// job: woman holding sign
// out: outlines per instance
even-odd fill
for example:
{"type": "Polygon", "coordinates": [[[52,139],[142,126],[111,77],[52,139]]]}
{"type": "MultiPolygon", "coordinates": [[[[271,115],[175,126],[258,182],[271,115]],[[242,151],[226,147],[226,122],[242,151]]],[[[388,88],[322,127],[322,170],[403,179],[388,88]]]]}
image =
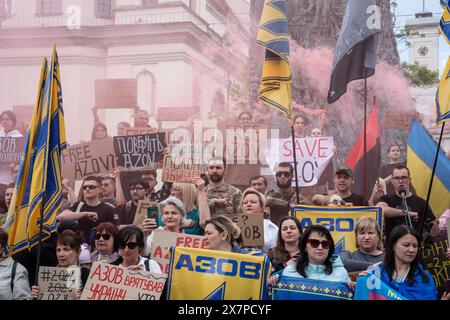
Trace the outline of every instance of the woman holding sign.
{"type": "Polygon", "coordinates": [[[92,142],[94,140],[101,140],[109,138],[106,125],[102,123],[99,123],[95,125],[92,131],[91,138],[92,142]]]}
{"type": "MultiPolygon", "coordinates": [[[[58,261],[58,267],[64,268],[75,267],[79,266],[79,256],[81,252],[81,248],[82,240],[80,234],[71,230],[66,230],[59,234],[58,233],[57,240],[56,253],[58,261]]],[[[89,275],[90,270],[81,266],[80,271],[81,288],[73,291],[74,297],[73,295],[74,300],[79,300],[81,296],[81,292],[86,282],[89,275]]],[[[39,295],[39,286],[34,285],[32,288],[31,295],[32,299],[38,299],[39,295]]]]}
{"type": "MultiPolygon", "coordinates": [[[[437,289],[432,277],[423,267],[419,262],[418,247],[419,239],[417,233],[407,225],[398,225],[392,231],[387,244],[384,262],[373,273],[381,278],[379,279],[407,299],[414,300],[436,300],[438,297],[437,289]]],[[[450,292],[443,294],[442,300],[450,300],[450,292]]]]}
{"type": "MultiPolygon", "coordinates": [[[[266,205],[266,200],[263,194],[252,188],[247,188],[243,193],[241,200],[241,206],[243,214],[249,215],[250,214],[259,214],[263,215],[263,211],[266,205]]],[[[269,218],[263,220],[264,236],[264,246],[263,251],[267,252],[276,247],[277,242],[278,228],[269,218]]]]}

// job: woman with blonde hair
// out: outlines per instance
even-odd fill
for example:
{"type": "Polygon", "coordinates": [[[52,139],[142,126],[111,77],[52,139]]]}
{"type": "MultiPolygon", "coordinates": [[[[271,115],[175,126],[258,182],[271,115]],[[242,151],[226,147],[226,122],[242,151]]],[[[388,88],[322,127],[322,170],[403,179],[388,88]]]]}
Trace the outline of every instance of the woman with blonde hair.
{"type": "Polygon", "coordinates": [[[368,217],[362,217],[357,221],[355,229],[356,245],[358,250],[354,252],[344,251],[339,254],[343,262],[345,269],[349,272],[365,271],[369,267],[375,264],[382,262],[384,258],[384,254],[382,250],[382,239],[380,229],[375,219],[368,217]]]}
{"type": "Polygon", "coordinates": [[[206,221],[205,233],[204,237],[206,244],[206,249],[214,250],[238,253],[247,253],[247,250],[239,248],[237,245],[241,235],[241,231],[238,225],[234,223],[231,219],[223,215],[219,215],[206,221]]]}
{"type": "MultiPolygon", "coordinates": [[[[249,215],[250,214],[259,214],[263,215],[263,211],[266,205],[266,200],[264,195],[255,189],[251,188],[247,188],[243,193],[240,206],[242,209],[243,214],[249,215]]],[[[263,250],[267,252],[277,246],[278,227],[272,222],[268,218],[264,218],[263,222],[264,234],[264,245],[263,250]]]]}

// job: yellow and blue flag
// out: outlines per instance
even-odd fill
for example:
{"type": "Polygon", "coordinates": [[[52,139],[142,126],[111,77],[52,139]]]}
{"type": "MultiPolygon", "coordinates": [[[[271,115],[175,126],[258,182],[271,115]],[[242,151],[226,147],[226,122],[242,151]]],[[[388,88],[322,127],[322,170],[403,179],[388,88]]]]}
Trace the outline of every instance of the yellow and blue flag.
{"type": "Polygon", "coordinates": [[[450,118],[450,57],[449,57],[443,74],[441,77],[436,95],[436,123],[439,124],[446,120],[450,118]]]}
{"type": "Polygon", "coordinates": [[[286,5],[284,0],[265,0],[259,28],[257,35],[257,44],[263,46],[266,50],[265,60],[262,69],[262,78],[259,91],[259,99],[268,106],[282,113],[293,123],[291,99],[292,73],[289,59],[290,53],[288,23],[286,9],[286,5]]]}
{"type": "Polygon", "coordinates": [[[245,254],[212,250],[195,248],[179,247],[171,247],[169,274],[167,281],[167,296],[168,300],[262,300],[266,298],[267,292],[267,280],[270,268],[270,262],[267,256],[262,253],[257,251],[245,254]]]}
{"type": "Polygon", "coordinates": [[[448,43],[450,44],[450,3],[446,0],[441,0],[441,5],[444,9],[444,11],[439,24],[439,30],[442,35],[443,35],[447,42],[448,43]]]}
{"type": "Polygon", "coordinates": [[[30,249],[38,243],[40,238],[44,240],[50,237],[51,233],[56,232],[56,215],[62,203],[61,165],[60,160],[62,151],[66,146],[65,128],[63,110],[59,63],[55,46],[50,67],[45,57],[42,67],[36,105],[28,134],[11,204],[6,221],[5,228],[9,235],[9,241],[5,253],[11,255],[26,249],[30,249]],[[42,224],[42,236],[40,232],[40,224],[42,224]]]}
{"type": "MultiPolygon", "coordinates": [[[[434,161],[438,146],[431,136],[417,120],[413,119],[410,133],[408,138],[407,161],[411,176],[411,181],[419,197],[426,199],[431,178],[434,161]]],[[[438,217],[450,206],[450,159],[448,159],[442,149],[439,149],[439,153],[429,204],[435,216],[438,217]]]]}
{"type": "Polygon", "coordinates": [[[344,251],[353,251],[357,250],[356,244],[355,231],[357,221],[362,217],[371,217],[376,221],[382,234],[383,218],[382,208],[376,207],[331,207],[309,206],[299,205],[291,208],[291,215],[297,218],[304,228],[308,226],[317,224],[322,225],[329,230],[333,238],[335,245],[335,254],[344,251]]]}

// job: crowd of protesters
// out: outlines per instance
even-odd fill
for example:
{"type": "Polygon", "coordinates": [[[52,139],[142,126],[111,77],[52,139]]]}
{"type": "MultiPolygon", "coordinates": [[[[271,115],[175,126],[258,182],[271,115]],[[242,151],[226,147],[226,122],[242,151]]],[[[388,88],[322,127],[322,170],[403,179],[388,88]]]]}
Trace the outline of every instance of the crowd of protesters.
{"type": "MultiPolygon", "coordinates": [[[[214,157],[207,163],[205,175],[195,177],[191,183],[171,183],[160,181],[162,187],[157,191],[158,175],[155,170],[146,170],[131,179],[117,169],[109,175],[85,177],[77,196],[67,179],[63,179],[64,203],[56,219],[59,225],[57,235],[46,242],[49,249],[42,251],[44,265],[65,267],[76,265],[81,267],[82,285],[86,282],[90,264],[97,262],[110,263],[135,270],[140,269],[161,274],[161,267],[151,258],[151,248],[155,230],[204,236],[207,249],[239,253],[247,253],[249,248],[243,248],[240,228],[226,216],[233,214],[263,215],[264,245],[250,250],[261,250],[271,259],[273,272],[268,282],[275,286],[280,276],[285,276],[344,282],[355,288],[348,273],[359,272],[365,274],[375,267],[381,268],[380,279],[409,299],[450,299],[450,293],[445,293],[439,298],[432,278],[419,261],[419,241],[426,236],[437,238],[445,233],[445,224],[440,224],[429,206],[425,208],[425,201],[416,195],[412,187],[409,169],[401,158],[400,147],[394,145],[387,148],[389,162],[381,167],[380,176],[368,201],[351,189],[355,176],[349,167],[327,168],[324,176],[314,188],[301,188],[297,190],[293,187],[294,167],[290,162],[278,163],[275,174],[275,188],[269,190],[268,178],[260,175],[251,178],[246,189],[242,191],[227,181],[227,163],[223,157],[214,157]],[[300,222],[290,215],[290,209],[298,204],[341,207],[374,205],[383,209],[385,219],[382,229],[373,218],[361,217],[354,228],[357,251],[334,254],[335,243],[328,229],[320,225],[314,225],[303,228],[300,222]],[[144,201],[151,203],[155,215],[144,219],[138,227],[134,225],[138,207],[144,201]],[[409,210],[402,209],[400,191],[404,191],[409,210]],[[422,236],[418,234],[423,219],[427,225],[422,236]],[[405,217],[411,218],[411,225],[405,225],[405,217]]],[[[40,290],[35,283],[34,271],[24,255],[17,257],[0,257],[0,283],[9,285],[0,293],[0,299],[38,299],[40,290]]],[[[15,115],[4,111],[0,117],[3,128],[0,136],[20,136],[14,129],[15,115]]],[[[15,186],[9,182],[3,192],[4,209],[0,217],[0,226],[4,223],[15,186]]],[[[92,141],[110,138],[105,124],[97,123],[92,132],[92,141]]],[[[295,118],[295,137],[306,137],[306,116],[295,118]]],[[[134,127],[148,127],[149,114],[145,112],[137,112],[134,127]]],[[[0,231],[0,252],[4,251],[8,238],[8,233],[0,231]]],[[[118,134],[124,134],[131,125],[122,121],[117,127],[118,134]]],[[[252,122],[252,114],[247,112],[239,115],[239,121],[252,122]]],[[[322,136],[321,128],[312,128],[310,137],[322,136]]],[[[17,174],[18,167],[9,168],[12,176],[17,174]]],[[[80,299],[81,292],[75,290],[73,299],[80,299]]],[[[450,249],[446,256],[450,260],[450,249]]]]}

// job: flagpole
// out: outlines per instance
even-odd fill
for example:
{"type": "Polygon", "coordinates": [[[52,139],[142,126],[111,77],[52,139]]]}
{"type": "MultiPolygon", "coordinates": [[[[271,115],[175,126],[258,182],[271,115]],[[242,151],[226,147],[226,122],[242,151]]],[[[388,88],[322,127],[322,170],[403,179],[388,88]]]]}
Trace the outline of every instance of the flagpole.
{"type": "Polygon", "coordinates": [[[42,235],[43,233],[43,211],[41,207],[40,214],[40,219],[39,236],[39,240],[37,250],[36,266],[35,271],[35,283],[33,283],[37,286],[38,285],[39,269],[41,254],[42,235]]]}
{"type": "Polygon", "coordinates": [[[364,151],[363,162],[363,195],[364,203],[366,200],[367,191],[366,188],[367,181],[366,172],[366,163],[367,159],[366,155],[367,151],[367,126],[366,122],[367,114],[367,83],[366,70],[364,70],[364,140],[363,147],[364,151]]]}
{"type": "Polygon", "coordinates": [[[431,194],[432,186],[434,178],[437,165],[438,158],[441,144],[444,131],[445,124],[445,120],[442,124],[441,132],[440,135],[437,147],[437,149],[434,161],[432,173],[429,186],[426,200],[426,204],[423,210],[420,223],[419,241],[422,241],[422,237],[423,229],[425,221],[425,217],[427,209],[428,208],[431,194]]]}
{"type": "Polygon", "coordinates": [[[294,161],[294,172],[295,176],[296,194],[297,204],[299,204],[299,192],[298,179],[297,166],[297,162],[295,145],[294,126],[291,121],[292,142],[293,153],[294,161]]]}

